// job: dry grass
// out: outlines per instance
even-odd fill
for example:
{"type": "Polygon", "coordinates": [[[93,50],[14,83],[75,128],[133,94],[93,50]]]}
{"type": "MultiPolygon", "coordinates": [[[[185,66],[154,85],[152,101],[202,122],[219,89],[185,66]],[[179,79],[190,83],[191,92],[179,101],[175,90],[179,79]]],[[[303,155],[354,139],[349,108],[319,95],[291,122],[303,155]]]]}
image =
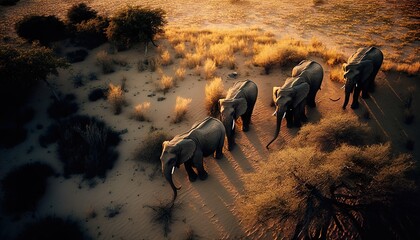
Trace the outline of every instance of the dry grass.
{"type": "Polygon", "coordinates": [[[111,73],[115,71],[114,62],[111,56],[104,50],[101,51],[96,54],[96,62],[101,68],[103,73],[106,74],[111,73]]]}
{"type": "Polygon", "coordinates": [[[216,66],[216,62],[209,58],[205,60],[204,67],[204,74],[206,79],[209,79],[213,77],[215,72],[217,68],[216,66]]]}
{"type": "Polygon", "coordinates": [[[173,210],[180,207],[177,205],[173,205],[173,203],[171,202],[166,203],[162,201],[158,201],[160,202],[156,205],[150,206],[152,205],[146,205],[154,211],[153,214],[153,218],[152,218],[155,223],[160,224],[163,226],[164,236],[167,237],[167,236],[170,231],[170,226],[173,222],[173,210]]]}
{"type": "Polygon", "coordinates": [[[216,64],[216,66],[220,67],[224,65],[227,60],[228,57],[233,55],[233,49],[230,42],[224,42],[220,43],[217,43],[213,45],[211,45],[208,51],[208,57],[212,58],[216,64]]]}
{"type": "Polygon", "coordinates": [[[224,97],[224,88],[223,83],[221,78],[217,77],[218,78],[214,78],[211,82],[206,84],[205,89],[205,106],[209,115],[216,117],[219,113],[219,105],[218,101],[224,97]]]}
{"type": "Polygon", "coordinates": [[[187,53],[185,56],[184,62],[186,66],[190,69],[192,69],[196,67],[197,66],[201,66],[202,56],[202,54],[200,53],[187,53]]]}
{"type": "Polygon", "coordinates": [[[107,95],[107,99],[108,101],[111,105],[113,109],[115,115],[121,114],[122,108],[125,103],[124,91],[123,91],[121,86],[117,85],[112,85],[114,84],[110,83],[107,95]]]}
{"type": "Polygon", "coordinates": [[[138,121],[147,121],[149,120],[147,116],[147,112],[149,111],[151,104],[150,102],[144,102],[135,106],[132,115],[133,118],[138,121]]]}
{"type": "Polygon", "coordinates": [[[340,67],[333,67],[335,68],[331,68],[330,73],[330,80],[335,82],[344,83],[345,83],[344,77],[344,72],[342,68],[340,67]]]}
{"type": "Polygon", "coordinates": [[[162,76],[159,83],[159,89],[164,92],[165,95],[167,91],[173,87],[175,83],[174,82],[173,77],[168,76],[166,75],[162,75],[162,76]]]}
{"type": "Polygon", "coordinates": [[[360,122],[356,116],[343,114],[332,116],[323,119],[318,123],[304,125],[295,139],[291,141],[292,146],[296,146],[301,147],[309,145],[314,146],[323,151],[330,151],[345,143],[350,145],[359,146],[366,144],[371,140],[368,138],[371,134],[368,125],[360,122]]]}
{"type": "Polygon", "coordinates": [[[175,71],[175,81],[181,81],[185,79],[186,70],[187,69],[180,67],[175,71]]]}
{"type": "Polygon", "coordinates": [[[386,71],[394,71],[407,73],[408,75],[412,76],[420,74],[420,62],[418,62],[418,61],[411,64],[403,63],[397,63],[386,61],[382,64],[381,70],[386,71]]]}
{"type": "Polygon", "coordinates": [[[174,112],[175,114],[174,119],[171,121],[174,123],[179,123],[183,121],[188,111],[189,106],[192,101],[192,99],[190,98],[183,98],[179,96],[176,99],[176,103],[174,112]]]}
{"type": "Polygon", "coordinates": [[[167,66],[173,63],[171,56],[168,50],[165,50],[161,55],[161,61],[160,61],[162,66],[167,66]]]}
{"type": "Polygon", "coordinates": [[[177,58],[181,58],[185,57],[185,53],[186,49],[185,50],[185,45],[184,43],[180,43],[178,44],[174,47],[175,53],[175,57],[177,58]]]}
{"type": "Polygon", "coordinates": [[[172,139],[172,137],[168,134],[162,131],[153,131],[149,133],[148,134],[143,142],[135,151],[134,155],[134,159],[141,162],[152,164],[157,169],[161,167],[160,154],[161,156],[162,150],[162,144],[164,141],[172,139]]]}

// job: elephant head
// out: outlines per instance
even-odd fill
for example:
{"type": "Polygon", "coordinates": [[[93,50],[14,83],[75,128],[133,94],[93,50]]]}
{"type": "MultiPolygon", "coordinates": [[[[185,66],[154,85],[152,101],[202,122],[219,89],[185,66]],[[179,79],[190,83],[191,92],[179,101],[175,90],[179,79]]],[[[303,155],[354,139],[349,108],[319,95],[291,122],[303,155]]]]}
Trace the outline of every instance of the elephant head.
{"type": "Polygon", "coordinates": [[[267,150],[271,143],[275,141],[279,134],[282,121],[286,114],[286,112],[297,107],[307,96],[309,92],[309,84],[305,82],[300,83],[300,84],[287,88],[273,87],[273,100],[275,104],[276,108],[275,112],[273,113],[277,118],[276,126],[276,130],[273,138],[266,146],[267,150]]]}
{"type": "Polygon", "coordinates": [[[173,204],[177,196],[177,192],[182,186],[177,187],[174,183],[172,178],[172,174],[173,174],[176,166],[178,169],[181,164],[192,158],[196,149],[196,144],[193,140],[189,139],[181,138],[175,138],[170,141],[164,141],[162,144],[163,150],[160,158],[162,165],[162,172],[166,179],[170,184],[173,190],[174,195],[173,196],[173,204]]]}
{"type": "Polygon", "coordinates": [[[226,134],[228,141],[228,148],[230,151],[233,147],[234,143],[234,141],[235,121],[237,118],[245,113],[247,109],[247,103],[245,99],[243,98],[239,98],[237,99],[221,99],[219,100],[220,108],[221,116],[220,114],[221,120],[226,130],[226,134]]]}
{"type": "Polygon", "coordinates": [[[344,75],[345,83],[345,98],[343,106],[343,109],[345,109],[349,101],[350,94],[353,92],[354,88],[366,84],[373,70],[373,66],[372,61],[368,60],[364,60],[357,64],[343,64],[344,75]]]}

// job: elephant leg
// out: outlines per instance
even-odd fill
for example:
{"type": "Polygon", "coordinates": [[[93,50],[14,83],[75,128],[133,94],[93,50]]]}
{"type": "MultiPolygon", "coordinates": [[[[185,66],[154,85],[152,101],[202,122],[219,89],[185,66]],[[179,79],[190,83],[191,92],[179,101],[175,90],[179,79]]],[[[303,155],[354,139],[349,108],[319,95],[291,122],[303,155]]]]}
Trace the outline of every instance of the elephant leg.
{"type": "Polygon", "coordinates": [[[368,89],[367,87],[368,92],[369,92],[373,93],[375,90],[375,79],[377,74],[379,70],[379,68],[375,69],[375,67],[371,75],[371,76],[368,80],[368,89]]]}
{"type": "Polygon", "coordinates": [[[307,97],[307,105],[312,108],[316,107],[315,99],[316,93],[316,91],[312,91],[312,88],[307,97]]]}
{"type": "Polygon", "coordinates": [[[193,162],[195,166],[197,169],[199,178],[202,180],[203,180],[207,179],[208,175],[209,174],[205,171],[203,163],[203,153],[200,151],[195,151],[194,157],[193,158],[193,162]]]}
{"type": "Polygon", "coordinates": [[[247,132],[249,129],[250,120],[252,112],[247,110],[241,117],[243,125],[242,123],[242,130],[245,132],[247,132]]]}
{"type": "Polygon", "coordinates": [[[222,135],[222,136],[219,140],[219,145],[218,145],[216,150],[215,153],[215,159],[219,159],[223,158],[223,153],[222,149],[223,151],[224,139],[224,135],[222,135]]]}
{"type": "Polygon", "coordinates": [[[295,109],[293,113],[293,118],[294,118],[293,122],[293,126],[298,128],[301,127],[301,120],[300,118],[302,113],[301,110],[302,107],[300,107],[305,105],[302,103],[300,103],[295,109]]]}
{"type": "Polygon", "coordinates": [[[299,105],[299,110],[300,118],[301,122],[305,123],[309,120],[308,119],[305,113],[305,105],[307,104],[303,103],[299,105]]]}
{"type": "Polygon", "coordinates": [[[358,100],[361,90],[361,88],[359,87],[355,87],[353,95],[353,101],[351,107],[353,109],[355,109],[359,108],[359,104],[358,100]]]}
{"type": "Polygon", "coordinates": [[[287,126],[287,128],[292,128],[293,126],[293,119],[294,121],[293,116],[294,110],[287,110],[285,118],[286,118],[287,126]]]}
{"type": "Polygon", "coordinates": [[[195,182],[197,178],[197,174],[195,172],[192,167],[192,162],[190,161],[186,161],[184,164],[184,166],[188,174],[189,180],[191,182],[195,182]]]}

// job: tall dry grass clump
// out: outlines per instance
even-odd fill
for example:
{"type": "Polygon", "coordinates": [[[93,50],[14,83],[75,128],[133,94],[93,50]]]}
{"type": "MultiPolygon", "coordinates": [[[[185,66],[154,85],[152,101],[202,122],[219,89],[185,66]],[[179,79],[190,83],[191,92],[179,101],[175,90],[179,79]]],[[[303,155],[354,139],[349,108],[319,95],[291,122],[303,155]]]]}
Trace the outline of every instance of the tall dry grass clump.
{"type": "Polygon", "coordinates": [[[228,56],[232,56],[233,54],[233,50],[230,43],[228,42],[222,42],[224,43],[219,43],[211,45],[208,51],[208,57],[213,59],[216,64],[216,66],[220,67],[224,65],[226,62],[228,58],[228,56]]]}
{"type": "Polygon", "coordinates": [[[209,79],[213,77],[216,70],[217,70],[216,63],[216,62],[211,59],[207,58],[204,64],[204,74],[206,79],[209,79]]]}
{"type": "Polygon", "coordinates": [[[188,53],[185,55],[184,64],[190,69],[192,69],[196,67],[197,66],[201,66],[202,57],[203,57],[201,53],[188,53]]]}
{"type": "Polygon", "coordinates": [[[181,58],[185,57],[185,52],[186,50],[185,45],[184,43],[180,43],[178,44],[174,47],[175,53],[175,57],[177,58],[181,58]]]}
{"type": "Polygon", "coordinates": [[[386,61],[385,61],[381,68],[381,70],[386,71],[394,71],[407,73],[410,76],[412,76],[420,74],[420,62],[415,62],[411,64],[403,63],[397,63],[386,61]]]}
{"type": "Polygon", "coordinates": [[[320,123],[312,124],[308,124],[302,127],[298,135],[291,142],[292,146],[302,147],[307,145],[314,146],[322,151],[330,151],[345,143],[354,146],[362,146],[368,143],[369,137],[371,134],[368,125],[360,122],[356,116],[345,114],[340,114],[321,119],[320,123]]]}
{"type": "Polygon", "coordinates": [[[209,115],[216,117],[219,113],[219,105],[218,101],[224,97],[224,88],[222,80],[220,77],[215,77],[211,82],[206,84],[205,89],[205,106],[209,115]]]}
{"type": "Polygon", "coordinates": [[[181,81],[185,79],[186,69],[182,67],[178,67],[180,68],[176,69],[175,74],[175,81],[181,81]]]}
{"type": "Polygon", "coordinates": [[[149,102],[145,102],[138,104],[134,107],[134,112],[133,110],[132,116],[135,120],[140,121],[148,121],[148,119],[147,114],[150,109],[151,103],[149,102]]]}
{"type": "Polygon", "coordinates": [[[303,49],[298,47],[297,48],[298,44],[287,41],[282,41],[275,44],[263,45],[257,46],[256,49],[257,52],[253,59],[255,65],[259,66],[264,68],[266,74],[268,74],[273,66],[277,65],[281,66],[285,66],[289,64],[295,64],[301,61],[307,57],[308,53],[303,49]]]}
{"type": "Polygon", "coordinates": [[[100,66],[102,70],[103,73],[106,74],[114,72],[115,70],[114,62],[111,56],[104,50],[101,51],[96,54],[96,64],[100,66]]]}
{"type": "Polygon", "coordinates": [[[168,50],[165,50],[161,55],[161,65],[163,66],[167,66],[173,63],[172,58],[168,50]]]}
{"type": "Polygon", "coordinates": [[[330,73],[330,80],[334,82],[343,83],[345,83],[344,74],[344,72],[342,68],[340,67],[333,67],[335,68],[331,68],[330,73]]]}
{"type": "Polygon", "coordinates": [[[192,99],[190,98],[185,98],[178,96],[177,95],[176,101],[175,110],[174,108],[175,115],[172,121],[174,123],[178,123],[183,121],[188,111],[189,106],[192,101],[192,99]]]}
{"type": "Polygon", "coordinates": [[[173,77],[165,75],[162,75],[162,76],[159,83],[160,85],[160,90],[164,92],[165,95],[166,93],[166,92],[174,86],[174,82],[173,77]]]}
{"type": "Polygon", "coordinates": [[[125,99],[124,92],[121,86],[119,85],[114,85],[111,83],[110,82],[107,95],[107,99],[108,101],[111,105],[113,109],[115,115],[117,115],[121,113],[123,105],[125,104],[125,99]]]}

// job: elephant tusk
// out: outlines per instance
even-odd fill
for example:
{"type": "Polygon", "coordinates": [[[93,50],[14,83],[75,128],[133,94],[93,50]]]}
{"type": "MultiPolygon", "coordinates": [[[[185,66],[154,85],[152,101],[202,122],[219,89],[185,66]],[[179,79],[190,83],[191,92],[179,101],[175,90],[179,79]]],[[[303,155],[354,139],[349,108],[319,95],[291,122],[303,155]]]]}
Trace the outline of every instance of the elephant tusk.
{"type": "Polygon", "coordinates": [[[277,115],[277,111],[275,110],[272,115],[272,116],[276,116],[277,115]]]}
{"type": "Polygon", "coordinates": [[[282,118],[284,119],[286,115],[286,112],[284,113],[282,118]]]}
{"type": "Polygon", "coordinates": [[[340,100],[340,97],[336,99],[332,99],[331,96],[329,99],[332,101],[336,102],[336,101],[340,100]]]}
{"type": "Polygon", "coordinates": [[[233,120],[232,126],[232,130],[234,130],[235,124],[235,120],[233,120]]]}
{"type": "Polygon", "coordinates": [[[345,87],[345,85],[344,85],[339,89],[344,89],[345,87]]]}
{"type": "Polygon", "coordinates": [[[173,166],[171,174],[173,175],[173,174],[175,170],[175,166],[173,166]]]}
{"type": "Polygon", "coordinates": [[[357,82],[355,86],[358,87],[358,86],[357,82]]]}

